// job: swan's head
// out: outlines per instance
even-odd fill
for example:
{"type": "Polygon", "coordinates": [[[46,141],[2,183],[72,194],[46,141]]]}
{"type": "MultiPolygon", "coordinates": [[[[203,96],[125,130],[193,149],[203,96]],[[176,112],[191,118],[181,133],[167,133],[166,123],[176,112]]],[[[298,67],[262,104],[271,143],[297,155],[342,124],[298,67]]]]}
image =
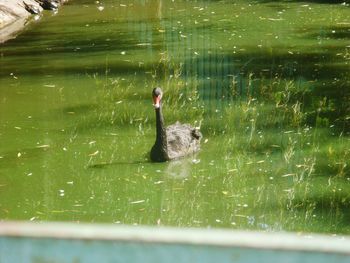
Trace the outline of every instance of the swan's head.
{"type": "Polygon", "coordinates": [[[161,89],[162,88],[156,87],[158,88],[154,88],[152,92],[153,102],[153,104],[156,109],[159,108],[160,108],[160,103],[163,93],[161,89]]]}

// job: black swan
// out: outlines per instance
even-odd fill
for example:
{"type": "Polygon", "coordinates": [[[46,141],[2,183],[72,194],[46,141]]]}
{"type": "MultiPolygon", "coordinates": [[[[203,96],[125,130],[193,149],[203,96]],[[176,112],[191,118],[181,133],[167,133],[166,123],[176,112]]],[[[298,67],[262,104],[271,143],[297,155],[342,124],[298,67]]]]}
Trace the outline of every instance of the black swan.
{"type": "Polygon", "coordinates": [[[190,154],[197,152],[200,148],[200,140],[202,136],[198,129],[193,127],[188,124],[180,124],[178,121],[174,124],[167,127],[164,126],[164,121],[162,113],[161,100],[163,94],[161,88],[155,88],[152,93],[156,116],[156,140],[151,150],[150,157],[152,161],[157,162],[164,162],[170,160],[177,159],[190,154]]]}
{"type": "Polygon", "coordinates": [[[59,0],[36,0],[44,10],[57,10],[59,6],[59,0]]]}
{"type": "Polygon", "coordinates": [[[23,1],[24,6],[26,11],[27,11],[31,14],[36,14],[34,15],[40,14],[41,11],[40,10],[37,6],[31,4],[27,4],[27,3],[23,1]]]}

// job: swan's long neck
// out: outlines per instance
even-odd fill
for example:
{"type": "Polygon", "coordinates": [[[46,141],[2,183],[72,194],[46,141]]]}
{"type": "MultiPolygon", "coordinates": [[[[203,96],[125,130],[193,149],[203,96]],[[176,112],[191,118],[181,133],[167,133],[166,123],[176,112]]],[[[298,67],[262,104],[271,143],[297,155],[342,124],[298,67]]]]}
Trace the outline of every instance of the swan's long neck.
{"type": "Polygon", "coordinates": [[[166,131],[164,123],[164,118],[163,118],[161,106],[155,109],[156,115],[156,142],[155,144],[159,146],[162,151],[164,151],[164,154],[166,154],[167,148],[167,142],[166,131]]]}
{"type": "Polygon", "coordinates": [[[169,160],[167,145],[167,139],[166,130],[162,113],[161,102],[161,98],[162,96],[161,91],[159,88],[153,91],[153,101],[155,109],[156,117],[156,140],[151,150],[150,156],[152,161],[163,162],[169,160]]]}

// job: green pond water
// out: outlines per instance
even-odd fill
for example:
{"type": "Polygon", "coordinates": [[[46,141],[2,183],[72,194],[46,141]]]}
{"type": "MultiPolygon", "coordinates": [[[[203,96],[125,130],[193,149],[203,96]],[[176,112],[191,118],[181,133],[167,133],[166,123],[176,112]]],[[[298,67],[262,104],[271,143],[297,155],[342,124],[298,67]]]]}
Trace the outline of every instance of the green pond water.
{"type": "Polygon", "coordinates": [[[344,2],[329,4],[325,1],[176,1],[164,0],[104,1],[72,0],[55,14],[46,11],[39,20],[33,20],[19,37],[0,45],[0,220],[63,221],[242,229],[350,234],[350,6],[344,2]],[[150,91],[156,86],[163,86],[165,122],[170,124],[178,120],[201,128],[203,135],[201,150],[196,156],[165,163],[150,163],[148,155],[155,138],[155,117],[150,91]]]}

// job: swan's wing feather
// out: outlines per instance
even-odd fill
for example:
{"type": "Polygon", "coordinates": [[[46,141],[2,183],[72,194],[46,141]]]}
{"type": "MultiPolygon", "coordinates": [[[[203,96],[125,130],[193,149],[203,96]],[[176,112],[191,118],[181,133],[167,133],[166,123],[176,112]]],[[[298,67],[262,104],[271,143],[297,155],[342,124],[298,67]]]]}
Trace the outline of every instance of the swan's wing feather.
{"type": "Polygon", "coordinates": [[[166,130],[167,136],[167,144],[169,156],[172,159],[178,158],[197,151],[199,150],[199,143],[201,136],[200,132],[188,124],[182,124],[178,123],[168,126],[166,130]]]}

